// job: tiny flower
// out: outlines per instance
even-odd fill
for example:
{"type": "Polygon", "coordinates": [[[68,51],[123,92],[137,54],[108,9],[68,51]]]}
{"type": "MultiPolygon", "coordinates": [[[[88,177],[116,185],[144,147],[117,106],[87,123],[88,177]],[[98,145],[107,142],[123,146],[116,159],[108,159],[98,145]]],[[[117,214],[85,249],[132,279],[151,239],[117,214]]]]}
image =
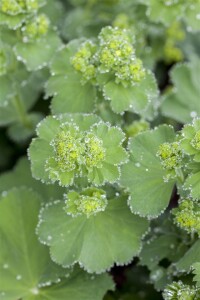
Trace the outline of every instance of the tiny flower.
{"type": "Polygon", "coordinates": [[[27,22],[25,26],[23,26],[21,30],[22,30],[23,36],[27,38],[27,40],[31,40],[38,39],[42,37],[47,34],[49,27],[49,23],[50,25],[49,19],[43,14],[40,15],[30,21],[27,22]]]}
{"type": "Polygon", "coordinates": [[[103,190],[95,188],[86,188],[80,193],[78,193],[74,191],[69,192],[65,197],[65,205],[64,209],[68,215],[75,217],[79,215],[85,215],[88,219],[91,215],[95,215],[99,212],[104,211],[107,205],[107,201],[105,192],[103,190]]]}
{"type": "Polygon", "coordinates": [[[187,233],[197,232],[199,236],[200,234],[200,206],[198,202],[193,202],[193,201],[189,199],[185,199],[179,204],[178,208],[177,208],[173,210],[174,220],[177,225],[181,228],[187,231],[189,232],[187,233]]]}
{"type": "Polygon", "coordinates": [[[81,74],[83,78],[82,83],[86,83],[88,81],[93,81],[96,75],[95,58],[94,56],[96,51],[96,46],[93,42],[89,41],[87,41],[83,43],[80,48],[71,59],[71,63],[75,70],[81,74]]]}

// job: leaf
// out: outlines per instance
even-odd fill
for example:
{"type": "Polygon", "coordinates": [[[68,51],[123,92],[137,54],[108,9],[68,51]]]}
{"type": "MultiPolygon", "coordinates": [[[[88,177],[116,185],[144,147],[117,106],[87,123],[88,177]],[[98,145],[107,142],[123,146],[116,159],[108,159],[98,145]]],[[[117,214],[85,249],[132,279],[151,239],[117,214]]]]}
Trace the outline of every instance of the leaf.
{"type": "Polygon", "coordinates": [[[77,112],[88,113],[93,111],[96,97],[96,91],[95,87],[88,83],[84,84],[81,84],[81,76],[75,71],[71,65],[71,58],[77,50],[82,40],[74,40],[65,47],[58,51],[57,54],[53,60],[51,66],[51,71],[52,75],[47,83],[46,88],[46,96],[53,96],[51,108],[53,114],[66,113],[73,113],[77,112]]]}
{"type": "Polygon", "coordinates": [[[94,111],[94,106],[96,95],[95,88],[91,84],[87,83],[82,86],[80,82],[81,78],[80,75],[74,72],[67,72],[67,69],[65,77],[61,75],[51,77],[46,86],[48,94],[54,94],[52,101],[51,110],[53,114],[66,113],[74,113],[78,112],[87,113],[94,111]]]}
{"type": "Polygon", "coordinates": [[[0,231],[1,239],[0,268],[0,294],[2,299],[9,300],[23,298],[24,300],[37,299],[41,300],[58,299],[70,299],[73,297],[74,300],[91,300],[96,299],[101,300],[108,288],[112,289],[113,285],[110,278],[105,274],[93,278],[78,269],[73,271],[64,269],[52,262],[47,248],[39,243],[35,234],[35,227],[37,222],[40,205],[40,200],[37,195],[30,190],[22,188],[10,190],[7,195],[0,200],[0,231]]]}
{"type": "Polygon", "coordinates": [[[13,84],[10,79],[8,75],[3,75],[5,76],[0,76],[0,107],[3,106],[7,105],[9,98],[11,98],[14,94],[15,93],[14,89],[13,84]]]}
{"type": "Polygon", "coordinates": [[[181,272],[189,272],[191,268],[192,265],[197,262],[200,262],[200,239],[196,241],[191,247],[184,255],[175,265],[176,269],[181,272]]]}
{"type": "Polygon", "coordinates": [[[47,185],[33,178],[30,169],[30,164],[27,158],[26,157],[22,157],[11,171],[4,172],[0,177],[0,193],[4,192],[14,187],[18,188],[21,187],[25,187],[34,189],[42,198],[45,202],[48,202],[52,200],[61,199],[65,190],[62,187],[53,185],[47,185]]]}
{"type": "Polygon", "coordinates": [[[151,73],[147,73],[145,77],[141,82],[134,86],[128,87],[124,87],[123,85],[115,83],[114,81],[110,81],[106,84],[103,89],[105,97],[111,101],[111,107],[115,113],[121,113],[125,111],[129,111],[134,112],[139,114],[143,114],[147,108],[149,103],[147,103],[151,101],[151,94],[157,94],[157,87],[155,83],[155,79],[151,73]]]}
{"type": "Polygon", "coordinates": [[[19,123],[15,123],[11,125],[8,129],[8,134],[10,138],[14,141],[18,143],[23,142],[30,138],[34,135],[36,126],[43,117],[43,115],[39,113],[33,113],[28,115],[27,114],[27,119],[26,124],[19,123]]]}
{"type": "Polygon", "coordinates": [[[156,155],[159,145],[165,142],[173,142],[175,135],[172,128],[168,126],[163,125],[153,130],[141,133],[130,141],[129,149],[130,151],[130,160],[126,165],[122,166],[121,183],[124,187],[128,188],[130,195],[129,204],[132,211],[142,216],[146,216],[149,218],[154,218],[161,214],[166,208],[169,202],[173,187],[174,182],[164,182],[163,178],[166,173],[163,169],[159,159],[156,155]]]}
{"type": "Polygon", "coordinates": [[[182,15],[183,11],[184,12],[182,3],[175,3],[175,8],[173,4],[167,5],[164,1],[150,0],[147,12],[148,17],[149,15],[150,20],[157,23],[161,22],[167,26],[168,26],[176,20],[179,20],[182,15]]]}
{"type": "Polygon", "coordinates": [[[184,189],[189,190],[190,192],[190,196],[195,199],[200,199],[200,172],[196,172],[198,173],[190,174],[185,181],[184,185],[184,189]]]}
{"type": "Polygon", "coordinates": [[[192,122],[190,121],[195,117],[200,116],[200,106],[199,102],[200,86],[198,82],[200,70],[200,59],[194,58],[190,63],[186,64],[182,64],[176,65],[173,69],[171,73],[171,77],[175,87],[174,90],[164,97],[164,100],[161,106],[161,110],[163,115],[174,119],[179,122],[184,123],[192,122]]]}
{"type": "Polygon", "coordinates": [[[55,32],[50,32],[42,39],[37,40],[31,43],[17,43],[17,44],[14,49],[18,60],[23,61],[29,71],[34,71],[42,68],[48,65],[50,60],[51,60],[56,50],[61,46],[61,42],[55,32]]]}
{"type": "Polygon", "coordinates": [[[195,280],[197,287],[200,287],[200,262],[196,262],[198,263],[193,264],[193,268],[194,268],[193,272],[195,275],[193,279],[194,282],[195,280]]]}
{"type": "Polygon", "coordinates": [[[79,216],[74,218],[66,214],[63,208],[64,203],[60,202],[53,203],[47,206],[42,210],[39,223],[38,232],[40,239],[43,243],[47,243],[50,247],[50,252],[54,261],[65,266],[73,265],[75,262],[79,262],[80,265],[89,272],[93,272],[100,273],[111,268],[114,263],[121,265],[126,264],[132,260],[133,256],[137,255],[140,250],[142,237],[145,233],[148,227],[148,221],[132,214],[128,208],[124,198],[116,198],[109,201],[106,210],[88,218],[84,216],[79,216]],[[53,236],[49,242],[48,235],[53,236]]]}
{"type": "Polygon", "coordinates": [[[141,252],[140,255],[141,264],[146,266],[151,270],[153,270],[159,263],[162,259],[167,258],[171,253],[174,248],[178,247],[178,243],[177,236],[168,234],[167,234],[160,236],[148,241],[145,243],[141,252]]]}
{"type": "Polygon", "coordinates": [[[22,188],[23,189],[11,189],[6,195],[1,198],[0,205],[0,225],[1,247],[0,262],[1,266],[0,271],[0,275],[1,279],[0,284],[0,290],[5,292],[5,300],[7,295],[8,299],[12,297],[16,299],[27,296],[31,294],[30,290],[36,288],[40,285],[49,282],[51,283],[56,281],[60,275],[63,276],[67,271],[63,272],[63,269],[53,263],[51,263],[47,248],[39,243],[35,234],[35,229],[37,222],[41,202],[39,196],[30,190],[22,188]]]}

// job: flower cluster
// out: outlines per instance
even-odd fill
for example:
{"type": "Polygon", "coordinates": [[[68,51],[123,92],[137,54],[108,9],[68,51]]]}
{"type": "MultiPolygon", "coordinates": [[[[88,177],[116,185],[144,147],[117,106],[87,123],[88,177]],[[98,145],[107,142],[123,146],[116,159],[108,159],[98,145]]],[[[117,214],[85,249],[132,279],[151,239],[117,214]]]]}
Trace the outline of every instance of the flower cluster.
{"type": "Polygon", "coordinates": [[[181,146],[184,152],[189,155],[193,156],[195,162],[200,162],[200,118],[198,118],[194,120],[192,124],[187,125],[186,124],[182,130],[182,134],[183,138],[181,141],[181,146]]]}
{"type": "Polygon", "coordinates": [[[72,58],[71,61],[72,65],[76,71],[80,72],[83,78],[82,83],[86,82],[90,80],[93,81],[96,75],[95,57],[96,49],[96,45],[92,42],[88,40],[82,44],[80,48],[72,58]]]}
{"type": "Polygon", "coordinates": [[[177,225],[183,229],[187,230],[189,233],[196,232],[200,235],[200,206],[198,202],[196,203],[190,200],[186,199],[187,200],[183,200],[180,204],[179,207],[173,210],[174,218],[175,221],[177,225]]]}
{"type": "Polygon", "coordinates": [[[1,3],[1,11],[4,13],[11,15],[16,15],[21,13],[28,12],[36,11],[38,8],[39,7],[38,0],[2,0],[1,3]]]}
{"type": "Polygon", "coordinates": [[[165,290],[164,291],[163,296],[165,300],[198,300],[199,295],[199,291],[194,287],[187,285],[184,284],[180,281],[176,282],[175,282],[167,286],[165,290]]]}
{"type": "Polygon", "coordinates": [[[99,71],[103,73],[110,73],[115,75],[115,80],[117,83],[121,83],[125,85],[133,85],[136,83],[141,81],[145,76],[145,71],[142,64],[142,61],[135,56],[135,51],[132,45],[132,41],[130,36],[127,30],[123,30],[118,28],[113,28],[109,26],[104,28],[103,28],[99,35],[100,47],[98,54],[99,62],[99,71]]]}
{"type": "Polygon", "coordinates": [[[67,214],[72,216],[75,217],[79,215],[85,215],[88,219],[91,215],[95,215],[99,212],[104,211],[107,205],[106,193],[103,190],[95,188],[86,188],[80,193],[78,193],[74,191],[69,192],[65,197],[65,205],[64,209],[67,213],[67,214]]]}
{"type": "Polygon", "coordinates": [[[172,63],[170,62],[175,62],[182,61],[183,59],[183,54],[180,48],[176,46],[177,42],[180,42],[184,40],[185,36],[185,34],[181,27],[181,26],[180,22],[174,22],[166,31],[166,41],[164,47],[164,54],[167,62],[172,63]]]}
{"type": "Polygon", "coordinates": [[[89,80],[95,83],[95,78],[98,74],[102,74],[109,73],[110,76],[114,75],[116,83],[121,83],[125,86],[129,85],[133,85],[141,81],[145,76],[145,69],[143,68],[142,61],[135,56],[135,51],[132,44],[132,39],[127,30],[116,27],[107,26],[102,29],[98,37],[99,41],[99,47],[91,41],[89,40],[83,43],[80,48],[71,59],[71,62],[76,71],[81,72],[83,79],[83,83],[89,80]]]}
{"type": "Polygon", "coordinates": [[[158,150],[157,155],[160,159],[163,167],[168,173],[166,177],[166,179],[168,179],[176,177],[177,175],[178,170],[182,167],[181,166],[183,155],[181,150],[180,145],[178,142],[175,142],[171,143],[164,143],[160,145],[158,150]]]}
{"type": "Polygon", "coordinates": [[[42,14],[40,15],[39,15],[30,21],[27,22],[21,29],[23,35],[23,39],[25,42],[31,40],[38,39],[42,37],[47,34],[49,27],[50,22],[46,15],[42,14]]]}
{"type": "Polygon", "coordinates": [[[120,129],[116,127],[110,127],[109,124],[101,122],[96,123],[92,115],[85,115],[82,120],[81,115],[75,115],[72,117],[69,115],[59,118],[50,117],[43,121],[39,127],[39,132],[43,130],[43,127],[47,127],[46,122],[49,123],[56,119],[56,129],[51,137],[46,140],[39,138],[32,142],[30,149],[30,157],[33,167],[39,161],[40,167],[43,167],[43,176],[39,175],[40,179],[52,182],[58,181],[61,186],[68,186],[74,184],[77,178],[87,178],[88,181],[96,185],[102,184],[105,182],[115,182],[119,177],[119,166],[127,160],[127,154],[121,145],[124,139],[124,135],[120,129]],[[41,141],[44,145],[46,152],[43,156],[35,161],[34,156],[34,145],[37,141],[41,141]],[[85,126],[84,121],[90,124],[84,129],[85,126]]]}
{"type": "Polygon", "coordinates": [[[127,135],[127,137],[133,137],[140,133],[141,132],[145,131],[149,129],[150,129],[150,125],[147,121],[143,120],[138,120],[140,121],[135,121],[129,125],[127,125],[124,129],[127,135]]]}

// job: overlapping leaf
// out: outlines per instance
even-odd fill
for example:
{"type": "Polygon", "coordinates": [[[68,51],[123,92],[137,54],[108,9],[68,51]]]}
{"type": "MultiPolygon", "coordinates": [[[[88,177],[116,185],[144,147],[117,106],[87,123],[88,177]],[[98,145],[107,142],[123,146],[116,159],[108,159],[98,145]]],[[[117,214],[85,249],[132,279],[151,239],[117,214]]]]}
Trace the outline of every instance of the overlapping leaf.
{"type": "Polygon", "coordinates": [[[41,211],[38,233],[41,241],[49,245],[52,258],[58,263],[66,266],[73,265],[76,261],[89,272],[101,273],[107,269],[111,268],[114,263],[121,265],[126,264],[131,261],[133,257],[139,253],[141,245],[141,239],[148,227],[148,221],[132,214],[126,204],[126,199],[122,198],[116,198],[109,201],[107,208],[104,212],[99,212],[97,215],[86,218],[86,216],[79,216],[74,218],[66,214],[63,208],[65,204],[60,201],[47,206],[41,211]],[[47,239],[49,235],[52,239],[47,239]]]}
{"type": "Polygon", "coordinates": [[[130,155],[130,161],[122,167],[121,184],[129,190],[130,196],[129,204],[133,212],[151,218],[156,217],[165,210],[169,202],[174,183],[173,181],[166,182],[162,179],[166,172],[162,167],[158,157],[156,155],[159,145],[165,142],[173,142],[175,135],[172,128],[168,126],[163,125],[153,130],[142,133],[132,139],[129,145],[130,155]]]}
{"type": "Polygon", "coordinates": [[[101,300],[106,291],[113,288],[111,280],[106,274],[92,278],[88,275],[78,269],[73,271],[64,269],[51,261],[47,248],[39,243],[35,234],[35,227],[37,223],[38,213],[40,206],[40,200],[36,194],[27,189],[13,189],[5,196],[0,199],[0,230],[1,240],[0,265],[0,291],[1,299],[8,300],[23,298],[24,300],[33,299],[43,300],[48,299],[59,299],[92,300],[94,299],[101,300]]]}
{"type": "Polygon", "coordinates": [[[162,115],[172,118],[181,123],[186,123],[191,121],[195,117],[200,116],[200,103],[199,99],[200,89],[199,81],[200,65],[200,60],[196,58],[189,63],[185,64],[180,64],[174,67],[171,74],[172,81],[174,85],[174,89],[165,96],[161,107],[162,115]]]}

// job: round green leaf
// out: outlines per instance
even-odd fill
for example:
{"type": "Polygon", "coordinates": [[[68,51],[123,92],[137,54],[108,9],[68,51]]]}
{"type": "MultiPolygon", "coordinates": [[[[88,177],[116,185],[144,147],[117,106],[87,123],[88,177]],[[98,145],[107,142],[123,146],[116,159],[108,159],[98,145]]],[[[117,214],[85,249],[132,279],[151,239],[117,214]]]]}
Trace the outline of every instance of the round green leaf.
{"type": "Polygon", "coordinates": [[[129,147],[130,151],[130,161],[122,167],[121,184],[129,190],[130,194],[129,204],[133,212],[145,217],[154,218],[161,214],[166,208],[169,202],[173,187],[174,182],[166,182],[162,179],[167,172],[163,169],[159,159],[156,155],[159,145],[165,142],[172,142],[175,137],[174,131],[171,127],[163,125],[153,130],[141,133],[131,140],[129,147]]]}
{"type": "Polygon", "coordinates": [[[148,221],[132,214],[128,208],[124,198],[116,198],[109,201],[106,210],[88,218],[84,216],[78,216],[74,218],[66,214],[63,208],[65,204],[60,201],[47,206],[41,212],[38,230],[39,237],[42,242],[49,245],[52,258],[56,262],[65,266],[73,265],[75,262],[79,262],[80,265],[89,272],[93,272],[100,273],[112,267],[114,263],[121,265],[126,264],[132,260],[133,256],[137,255],[140,250],[142,237],[145,233],[148,227],[148,221]],[[52,239],[47,239],[49,235],[52,239]]]}

